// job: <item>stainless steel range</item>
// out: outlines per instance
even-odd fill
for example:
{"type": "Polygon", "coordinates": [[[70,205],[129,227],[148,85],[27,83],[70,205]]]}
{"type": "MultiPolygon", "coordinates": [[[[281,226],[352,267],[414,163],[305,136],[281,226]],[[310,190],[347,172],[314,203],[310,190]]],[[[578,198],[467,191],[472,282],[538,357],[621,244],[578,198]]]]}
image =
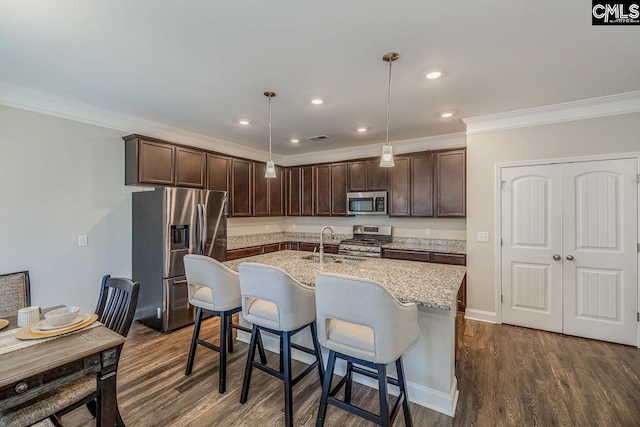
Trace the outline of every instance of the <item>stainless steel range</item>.
{"type": "Polygon", "coordinates": [[[339,248],[339,254],[369,257],[381,257],[381,249],[383,244],[392,241],[392,226],[357,225],[353,225],[353,238],[341,241],[339,248]]]}

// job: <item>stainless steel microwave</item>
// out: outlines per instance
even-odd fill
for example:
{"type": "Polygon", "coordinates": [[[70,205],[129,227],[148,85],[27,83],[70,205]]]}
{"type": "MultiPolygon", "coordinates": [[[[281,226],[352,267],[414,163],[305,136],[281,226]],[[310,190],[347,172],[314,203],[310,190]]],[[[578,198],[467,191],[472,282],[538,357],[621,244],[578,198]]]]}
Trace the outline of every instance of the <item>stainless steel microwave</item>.
{"type": "Polygon", "coordinates": [[[387,215],[387,192],[383,191],[384,192],[353,192],[347,193],[347,215],[387,215]]]}

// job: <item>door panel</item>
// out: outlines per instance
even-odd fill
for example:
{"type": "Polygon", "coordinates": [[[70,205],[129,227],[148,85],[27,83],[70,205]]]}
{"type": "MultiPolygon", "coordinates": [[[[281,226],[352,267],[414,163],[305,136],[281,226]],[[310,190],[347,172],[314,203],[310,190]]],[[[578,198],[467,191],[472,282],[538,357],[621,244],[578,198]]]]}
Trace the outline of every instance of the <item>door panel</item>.
{"type": "Polygon", "coordinates": [[[197,206],[200,202],[199,196],[200,190],[176,188],[166,188],[165,193],[165,211],[164,215],[166,219],[164,235],[165,244],[164,253],[164,266],[163,277],[168,278],[185,275],[183,257],[188,254],[196,253],[198,246],[197,206]]]}
{"type": "Polygon", "coordinates": [[[217,260],[221,262],[226,261],[227,243],[227,216],[228,208],[227,204],[228,200],[226,192],[210,191],[203,191],[203,200],[202,200],[204,212],[206,219],[205,223],[206,231],[205,237],[204,255],[217,260]]]}
{"type": "Polygon", "coordinates": [[[564,273],[564,333],[626,344],[637,345],[637,328],[638,294],[637,281],[638,191],[636,182],[637,162],[634,158],[617,160],[573,163],[563,165],[564,273]]]}
{"type": "Polygon", "coordinates": [[[561,205],[562,201],[562,178],[560,165],[544,165],[540,166],[506,168],[502,170],[502,270],[503,322],[511,324],[558,332],[562,332],[562,259],[555,260],[554,255],[562,255],[561,205]]]}

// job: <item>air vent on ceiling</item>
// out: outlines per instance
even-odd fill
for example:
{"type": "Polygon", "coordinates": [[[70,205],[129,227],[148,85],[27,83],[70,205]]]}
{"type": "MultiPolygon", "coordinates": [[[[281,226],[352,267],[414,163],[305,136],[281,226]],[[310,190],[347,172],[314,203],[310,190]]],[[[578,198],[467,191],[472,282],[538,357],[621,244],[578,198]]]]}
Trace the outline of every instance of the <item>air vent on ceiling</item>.
{"type": "Polygon", "coordinates": [[[320,135],[318,136],[308,137],[307,139],[310,141],[316,142],[319,141],[330,139],[330,137],[326,135],[320,135]]]}

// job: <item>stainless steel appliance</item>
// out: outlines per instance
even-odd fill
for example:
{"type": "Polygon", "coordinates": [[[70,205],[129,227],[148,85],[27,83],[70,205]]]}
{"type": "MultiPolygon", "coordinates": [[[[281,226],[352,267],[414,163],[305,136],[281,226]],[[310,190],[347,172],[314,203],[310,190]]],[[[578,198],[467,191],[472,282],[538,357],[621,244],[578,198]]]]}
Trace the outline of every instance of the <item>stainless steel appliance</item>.
{"type": "Polygon", "coordinates": [[[381,192],[358,192],[360,193],[353,192],[347,193],[347,215],[387,215],[387,192],[383,191],[381,192]]]}
{"type": "Polygon", "coordinates": [[[145,325],[164,332],[168,332],[193,323],[195,310],[188,302],[188,296],[183,259],[186,254],[199,254],[208,256],[220,261],[226,261],[227,237],[227,193],[223,192],[177,188],[158,188],[153,191],[133,192],[132,215],[133,246],[132,257],[132,271],[133,279],[141,283],[136,319],[145,325]]]}
{"type": "Polygon", "coordinates": [[[367,257],[381,257],[381,253],[382,245],[392,241],[392,226],[359,225],[353,225],[353,238],[341,241],[339,248],[339,254],[360,256],[367,257]]]}

